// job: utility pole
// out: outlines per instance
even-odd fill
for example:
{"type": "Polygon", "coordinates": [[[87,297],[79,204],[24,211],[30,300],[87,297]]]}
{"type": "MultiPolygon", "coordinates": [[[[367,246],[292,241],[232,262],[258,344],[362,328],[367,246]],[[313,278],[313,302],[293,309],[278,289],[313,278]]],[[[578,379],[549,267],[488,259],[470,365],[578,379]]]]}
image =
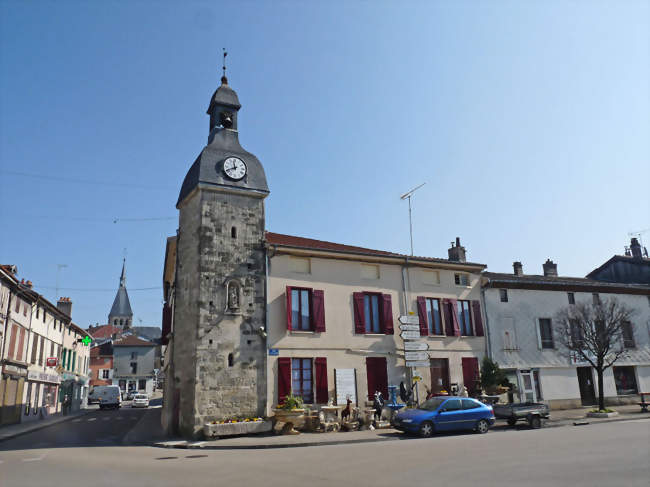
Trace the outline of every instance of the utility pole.
{"type": "Polygon", "coordinates": [[[414,252],[413,247],[412,224],[411,197],[415,191],[425,185],[427,183],[423,183],[404,194],[400,198],[401,200],[408,199],[409,209],[409,217],[410,239],[410,255],[413,256],[414,252]]]}

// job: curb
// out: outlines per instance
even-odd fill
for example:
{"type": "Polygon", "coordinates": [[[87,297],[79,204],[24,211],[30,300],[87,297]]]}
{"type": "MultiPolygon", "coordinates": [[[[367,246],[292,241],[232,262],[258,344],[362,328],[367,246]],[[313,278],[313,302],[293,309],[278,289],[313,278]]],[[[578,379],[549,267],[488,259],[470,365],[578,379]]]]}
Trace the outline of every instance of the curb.
{"type": "Polygon", "coordinates": [[[90,413],[96,410],[94,409],[85,409],[77,414],[73,415],[65,416],[59,421],[54,422],[45,424],[36,423],[31,427],[22,431],[7,435],[0,435],[0,443],[9,440],[13,439],[20,436],[63,423],[72,420],[90,413]]]}
{"type": "MultiPolygon", "coordinates": [[[[318,441],[290,444],[272,444],[238,445],[225,446],[213,445],[205,445],[206,441],[196,441],[190,442],[183,440],[172,440],[165,442],[150,442],[146,445],[157,448],[172,449],[203,450],[241,450],[264,449],[275,449],[338,445],[345,444],[356,444],[391,441],[398,441],[402,439],[401,437],[378,437],[376,438],[349,440],[342,440],[323,442],[318,441]]],[[[568,422],[546,422],[542,429],[573,426],[592,425],[614,422],[633,421],[640,419],[650,419],[650,416],[646,415],[639,417],[621,417],[603,421],[565,420],[568,422]]],[[[502,431],[519,431],[516,427],[505,426],[504,428],[497,428],[502,431]]]]}

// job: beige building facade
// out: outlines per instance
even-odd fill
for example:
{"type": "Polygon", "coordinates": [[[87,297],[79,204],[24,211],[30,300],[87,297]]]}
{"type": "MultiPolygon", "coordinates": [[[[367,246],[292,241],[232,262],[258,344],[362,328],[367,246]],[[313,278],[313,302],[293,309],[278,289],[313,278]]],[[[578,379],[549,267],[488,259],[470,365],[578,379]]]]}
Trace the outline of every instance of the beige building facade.
{"type": "MultiPolygon", "coordinates": [[[[410,384],[414,370],[422,377],[417,391],[421,400],[429,391],[460,391],[466,386],[470,394],[477,389],[478,367],[486,348],[480,302],[480,273],[486,266],[466,262],[457,260],[413,257],[266,232],[268,262],[267,369],[267,415],[290,391],[312,405],[341,402],[354,388],[353,402],[362,407],[378,390],[386,397],[388,385],[410,384]],[[426,365],[412,369],[406,366],[403,340],[400,336],[399,316],[410,314],[420,319],[420,342],[428,347],[426,365]]],[[[452,247],[450,257],[456,258],[452,247]]]]}

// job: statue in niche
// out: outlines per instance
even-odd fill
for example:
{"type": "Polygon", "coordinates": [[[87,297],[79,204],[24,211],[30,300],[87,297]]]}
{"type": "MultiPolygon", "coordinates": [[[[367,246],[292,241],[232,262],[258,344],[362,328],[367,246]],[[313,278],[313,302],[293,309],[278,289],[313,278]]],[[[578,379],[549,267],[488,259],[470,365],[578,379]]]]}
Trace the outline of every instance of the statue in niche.
{"type": "Polygon", "coordinates": [[[228,293],[227,291],[228,299],[228,309],[232,311],[238,310],[240,306],[239,291],[239,284],[233,280],[228,283],[228,293]]]}

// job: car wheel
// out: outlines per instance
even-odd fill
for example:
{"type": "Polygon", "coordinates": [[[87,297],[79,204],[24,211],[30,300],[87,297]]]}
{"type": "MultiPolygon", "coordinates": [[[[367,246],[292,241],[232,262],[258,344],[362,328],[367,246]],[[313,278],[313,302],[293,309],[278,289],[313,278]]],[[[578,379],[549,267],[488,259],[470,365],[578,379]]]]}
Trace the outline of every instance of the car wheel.
{"type": "Polygon", "coordinates": [[[542,424],[541,418],[538,416],[534,416],[529,419],[529,423],[530,427],[534,429],[538,429],[541,428],[542,424]]]}
{"type": "Polygon", "coordinates": [[[476,426],[476,432],[480,434],[484,434],[488,432],[489,428],[489,424],[488,423],[485,419],[480,419],[482,420],[479,420],[476,426]]]}
{"type": "Polygon", "coordinates": [[[431,437],[434,431],[434,428],[432,423],[428,421],[424,421],[421,425],[419,429],[419,435],[424,438],[426,438],[431,437]]]}
{"type": "Polygon", "coordinates": [[[516,424],[517,420],[516,418],[508,418],[507,420],[507,424],[510,426],[514,426],[516,424]]]}

